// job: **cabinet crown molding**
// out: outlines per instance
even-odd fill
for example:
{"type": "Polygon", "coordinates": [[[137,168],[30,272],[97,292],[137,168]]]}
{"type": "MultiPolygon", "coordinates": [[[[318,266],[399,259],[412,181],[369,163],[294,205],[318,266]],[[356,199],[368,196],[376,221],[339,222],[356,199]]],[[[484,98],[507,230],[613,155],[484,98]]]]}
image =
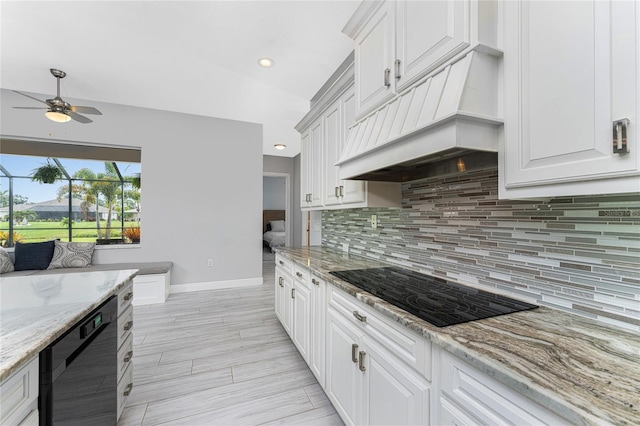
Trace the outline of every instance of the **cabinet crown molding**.
{"type": "Polygon", "coordinates": [[[376,0],[372,1],[361,1],[361,2],[350,19],[345,25],[342,32],[351,38],[354,39],[363,26],[377,10],[381,7],[385,0],[376,0]]]}

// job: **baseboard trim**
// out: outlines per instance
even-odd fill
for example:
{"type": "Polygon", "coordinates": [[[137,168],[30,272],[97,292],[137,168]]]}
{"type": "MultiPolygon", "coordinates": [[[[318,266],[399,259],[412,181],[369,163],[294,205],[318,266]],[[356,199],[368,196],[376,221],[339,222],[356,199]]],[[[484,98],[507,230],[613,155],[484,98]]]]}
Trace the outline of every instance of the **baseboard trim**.
{"type": "Polygon", "coordinates": [[[256,277],[258,278],[253,278],[233,280],[215,281],[208,282],[190,283],[174,285],[170,285],[170,293],[181,293],[199,291],[244,287],[258,286],[263,284],[263,277],[256,277]]]}

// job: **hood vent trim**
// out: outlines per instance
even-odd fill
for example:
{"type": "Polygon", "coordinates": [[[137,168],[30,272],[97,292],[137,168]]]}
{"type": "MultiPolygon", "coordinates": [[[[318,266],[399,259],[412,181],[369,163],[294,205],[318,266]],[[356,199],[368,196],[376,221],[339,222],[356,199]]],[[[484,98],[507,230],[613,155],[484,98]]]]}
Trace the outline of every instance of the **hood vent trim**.
{"type": "MultiPolygon", "coordinates": [[[[429,164],[437,171],[451,168],[434,166],[438,161],[469,154],[474,151],[497,152],[498,131],[504,122],[498,113],[499,97],[498,82],[499,77],[498,56],[473,49],[463,57],[439,70],[419,84],[351,127],[340,159],[336,165],[340,166],[340,179],[351,179],[389,181],[406,181],[434,175],[429,170],[429,164]],[[419,165],[420,172],[410,170],[419,165]]],[[[484,156],[482,161],[484,165],[489,157],[484,156]]],[[[495,159],[493,166],[498,165],[495,159]]]]}

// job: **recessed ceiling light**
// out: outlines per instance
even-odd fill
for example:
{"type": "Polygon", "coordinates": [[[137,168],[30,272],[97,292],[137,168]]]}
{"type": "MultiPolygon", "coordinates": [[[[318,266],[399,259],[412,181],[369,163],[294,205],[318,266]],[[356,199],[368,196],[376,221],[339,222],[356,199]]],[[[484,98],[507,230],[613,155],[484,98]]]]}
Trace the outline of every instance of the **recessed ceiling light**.
{"type": "Polygon", "coordinates": [[[274,61],[271,59],[267,57],[263,57],[265,58],[261,58],[258,60],[258,64],[263,67],[268,68],[274,65],[274,61]]]}
{"type": "Polygon", "coordinates": [[[276,144],[275,143],[274,148],[278,150],[282,150],[286,148],[286,145],[284,144],[276,144]]]}

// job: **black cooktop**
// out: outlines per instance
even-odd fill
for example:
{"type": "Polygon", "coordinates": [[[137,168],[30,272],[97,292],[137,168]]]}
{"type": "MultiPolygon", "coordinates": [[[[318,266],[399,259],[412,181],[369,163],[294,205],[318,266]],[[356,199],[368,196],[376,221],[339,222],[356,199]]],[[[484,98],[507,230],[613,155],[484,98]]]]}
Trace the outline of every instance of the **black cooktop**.
{"type": "Polygon", "coordinates": [[[335,276],[392,304],[403,309],[436,326],[441,327],[537,308],[538,306],[499,295],[397,267],[383,267],[366,269],[329,272],[335,276]]]}

